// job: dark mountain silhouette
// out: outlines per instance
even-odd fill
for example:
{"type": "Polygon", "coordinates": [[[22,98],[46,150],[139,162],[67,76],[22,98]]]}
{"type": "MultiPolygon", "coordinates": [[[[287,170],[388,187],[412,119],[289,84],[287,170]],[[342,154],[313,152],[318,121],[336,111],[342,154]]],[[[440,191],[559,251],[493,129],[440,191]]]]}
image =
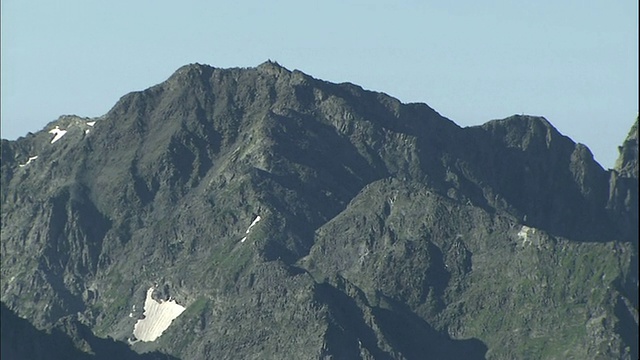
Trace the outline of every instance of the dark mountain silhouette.
{"type": "Polygon", "coordinates": [[[391,97],[350,84],[332,84],[269,62],[254,68],[219,69],[197,64],[184,66],[163,83],[125,96],[105,115],[97,119],[63,116],[38,132],[13,141],[2,140],[2,287],[3,317],[19,315],[35,335],[21,337],[3,327],[3,339],[23,339],[47,346],[64,346],[65,351],[97,351],[87,339],[102,341],[100,351],[130,345],[149,287],[158,301],[171,299],[186,307],[157,340],[131,343],[136,352],[187,359],[209,358],[386,359],[637,358],[638,350],[638,171],[637,121],[620,150],[620,159],[614,169],[604,170],[585,147],[562,135],[544,117],[514,116],[463,129],[424,104],[404,104],[391,97]],[[69,339],[51,342],[51,336],[69,339]]]}

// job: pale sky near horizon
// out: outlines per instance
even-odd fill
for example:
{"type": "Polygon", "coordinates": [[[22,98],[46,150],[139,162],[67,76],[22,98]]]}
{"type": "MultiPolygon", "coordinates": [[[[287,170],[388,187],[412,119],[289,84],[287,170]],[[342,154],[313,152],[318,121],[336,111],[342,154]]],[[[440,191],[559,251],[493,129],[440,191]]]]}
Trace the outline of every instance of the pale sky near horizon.
{"type": "Polygon", "coordinates": [[[546,117],[560,132],[588,146],[605,169],[613,166],[620,145],[638,115],[638,1],[509,1],[505,0],[444,2],[436,1],[280,1],[273,5],[263,1],[130,1],[64,0],[60,2],[1,0],[1,114],[2,138],[14,139],[38,130],[65,113],[91,117],[104,115],[123,94],[161,83],[183,64],[198,62],[224,68],[257,66],[269,58],[292,70],[296,68],[314,77],[333,82],[352,82],[366,89],[384,92],[404,102],[423,102],[461,126],[479,125],[487,121],[521,113],[546,117]]]}

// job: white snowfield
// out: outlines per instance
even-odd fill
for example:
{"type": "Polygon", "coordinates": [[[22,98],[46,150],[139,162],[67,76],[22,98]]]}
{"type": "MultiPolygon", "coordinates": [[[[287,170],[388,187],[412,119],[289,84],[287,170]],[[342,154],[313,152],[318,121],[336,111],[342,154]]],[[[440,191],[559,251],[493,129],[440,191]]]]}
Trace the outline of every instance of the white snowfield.
{"type": "Polygon", "coordinates": [[[36,156],[29,157],[27,162],[24,164],[19,164],[19,167],[24,167],[31,163],[33,161],[37,159],[38,158],[37,154],[36,156]]]}
{"type": "Polygon", "coordinates": [[[251,228],[257,224],[261,219],[261,216],[258,215],[253,221],[250,225],[246,231],[247,235],[250,232],[251,228]]]}
{"type": "Polygon", "coordinates": [[[63,130],[58,127],[60,126],[56,126],[55,128],[50,130],[49,133],[54,134],[55,134],[54,138],[51,140],[51,144],[55,143],[56,142],[62,138],[67,132],[67,130],[63,130]]]}
{"type": "Polygon", "coordinates": [[[159,302],[153,299],[152,294],[154,289],[152,286],[147,292],[144,308],[144,319],[138,320],[134,326],[133,335],[139,340],[146,342],[155,341],[169,327],[173,320],[179,316],[186,308],[176,303],[176,301],[171,299],[159,302]]]}
{"type": "MultiPolygon", "coordinates": [[[[248,234],[253,226],[254,226],[261,220],[261,216],[259,214],[253,221],[248,228],[245,233],[248,234]]],[[[246,236],[241,239],[241,242],[244,242],[247,238],[247,236],[246,236]]]]}
{"type": "Polygon", "coordinates": [[[85,123],[89,126],[93,127],[95,125],[96,121],[92,121],[85,123]]]}

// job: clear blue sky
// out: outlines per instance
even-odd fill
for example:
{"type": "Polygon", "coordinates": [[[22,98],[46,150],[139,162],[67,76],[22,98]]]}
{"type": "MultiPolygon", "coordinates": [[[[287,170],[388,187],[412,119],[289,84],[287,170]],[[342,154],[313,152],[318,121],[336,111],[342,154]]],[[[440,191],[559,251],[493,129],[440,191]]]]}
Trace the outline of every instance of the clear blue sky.
{"type": "Polygon", "coordinates": [[[1,0],[1,108],[2,138],[12,139],[38,130],[60,115],[100,116],[108,111],[122,95],[134,90],[141,90],[162,81],[183,64],[198,62],[220,67],[255,66],[271,58],[289,69],[298,69],[318,78],[335,82],[353,82],[367,89],[385,92],[405,102],[424,102],[463,127],[522,113],[546,116],[563,134],[588,145],[604,168],[613,166],[617,151],[638,113],[638,2],[630,0],[596,1],[381,1],[276,1],[167,1],[163,0],[109,1],[85,0],[42,1],[1,0]]]}

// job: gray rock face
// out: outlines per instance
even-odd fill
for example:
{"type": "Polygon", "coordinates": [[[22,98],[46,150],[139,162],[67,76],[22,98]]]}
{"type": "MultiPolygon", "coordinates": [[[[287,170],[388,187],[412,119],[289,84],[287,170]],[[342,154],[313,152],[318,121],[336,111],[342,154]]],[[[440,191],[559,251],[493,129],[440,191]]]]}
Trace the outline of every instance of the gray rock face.
{"type": "Polygon", "coordinates": [[[152,351],[183,359],[267,358],[404,359],[612,358],[637,359],[638,283],[637,123],[621,149],[621,159],[614,170],[602,170],[586,147],[562,135],[543,117],[515,116],[463,129],[424,104],[404,104],[384,94],[367,91],[353,84],[331,84],[268,61],[254,69],[219,69],[199,64],[183,66],[162,84],[124,96],[104,117],[93,119],[64,116],[37,133],[12,141],[2,140],[2,303],[39,329],[50,329],[62,319],[75,326],[61,326],[81,351],[98,351],[75,332],[79,325],[96,336],[112,338],[140,353],[152,351]],[[174,301],[187,308],[156,341],[131,342],[134,325],[142,316],[147,290],[153,287],[153,301],[174,301]]]}
{"type": "Polygon", "coordinates": [[[621,147],[619,147],[620,155],[614,167],[617,172],[622,176],[632,178],[638,178],[638,118],[633,125],[626,139],[621,147]]]}

